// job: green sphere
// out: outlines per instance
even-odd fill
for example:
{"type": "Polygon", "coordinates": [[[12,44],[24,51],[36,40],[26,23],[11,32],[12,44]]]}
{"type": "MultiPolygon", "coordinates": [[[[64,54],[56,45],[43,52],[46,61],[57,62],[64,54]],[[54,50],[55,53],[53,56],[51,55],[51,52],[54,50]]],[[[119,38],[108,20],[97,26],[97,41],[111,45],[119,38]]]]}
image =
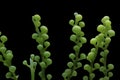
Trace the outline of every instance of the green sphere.
{"type": "Polygon", "coordinates": [[[32,35],[32,39],[36,39],[38,36],[38,34],[37,33],[33,33],[32,35]]]}
{"type": "Polygon", "coordinates": [[[74,25],[72,29],[73,33],[78,34],[80,34],[81,30],[80,26],[75,25],[75,27],[74,25]]]}
{"type": "Polygon", "coordinates": [[[115,36],[115,31],[113,30],[108,30],[108,34],[110,38],[111,37],[115,36]]]}
{"type": "Polygon", "coordinates": [[[3,43],[7,41],[8,40],[7,36],[3,35],[0,37],[0,38],[3,43]]]}
{"type": "Polygon", "coordinates": [[[74,20],[70,20],[69,23],[72,27],[74,24],[74,20]]]}
{"type": "Polygon", "coordinates": [[[48,28],[46,26],[42,26],[40,27],[41,33],[48,33],[48,28]]]}
{"type": "Polygon", "coordinates": [[[14,66],[10,66],[9,69],[10,72],[14,73],[16,71],[16,67],[14,66]]]}
{"type": "Polygon", "coordinates": [[[45,51],[43,54],[45,58],[46,57],[47,58],[51,56],[51,53],[49,51],[45,51]]]}
{"type": "Polygon", "coordinates": [[[69,68],[72,68],[74,64],[72,63],[74,62],[68,62],[67,65],[69,68]]]}
{"type": "Polygon", "coordinates": [[[74,53],[70,53],[69,56],[69,58],[73,60],[75,57],[76,57],[74,53]]]}

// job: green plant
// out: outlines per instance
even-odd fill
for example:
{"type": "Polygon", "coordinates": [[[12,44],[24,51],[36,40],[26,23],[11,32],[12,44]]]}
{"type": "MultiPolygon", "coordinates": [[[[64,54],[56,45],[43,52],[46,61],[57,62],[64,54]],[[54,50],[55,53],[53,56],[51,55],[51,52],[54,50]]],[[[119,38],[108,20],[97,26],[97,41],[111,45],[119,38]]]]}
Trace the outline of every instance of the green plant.
{"type": "MultiPolygon", "coordinates": [[[[70,40],[76,44],[73,47],[74,52],[69,54],[69,57],[71,61],[68,62],[67,65],[68,68],[62,73],[62,76],[64,80],[72,80],[72,77],[76,77],[77,75],[77,70],[80,68],[84,68],[84,70],[88,72],[89,75],[87,76],[88,75],[83,76],[83,80],[92,80],[94,79],[96,74],[93,72],[97,70],[101,73],[103,73],[104,76],[99,79],[100,80],[109,80],[113,75],[113,74],[111,70],[115,69],[113,64],[107,64],[107,56],[109,52],[108,47],[111,41],[111,37],[115,36],[115,32],[116,31],[112,30],[111,22],[109,16],[106,16],[101,19],[102,24],[98,25],[97,30],[99,33],[96,37],[91,39],[90,42],[94,47],[92,48],[88,54],[82,53],[80,49],[82,48],[83,44],[85,44],[87,41],[86,37],[84,37],[84,33],[81,29],[85,27],[85,24],[83,20],[82,22],[82,15],[74,12],[75,20],[71,19],[69,22],[69,23],[72,27],[72,32],[74,33],[70,36],[70,40]],[[81,60],[85,60],[89,62],[89,64],[83,64],[81,61],[81,60]],[[100,61],[95,61],[97,56],[101,55],[100,56],[100,61]]],[[[51,54],[47,49],[50,45],[50,42],[48,41],[49,37],[48,33],[48,29],[46,26],[42,25],[41,24],[40,19],[41,21],[41,17],[37,14],[33,16],[32,15],[32,20],[35,26],[35,30],[36,32],[32,34],[32,39],[33,39],[38,43],[37,48],[39,50],[39,54],[37,55],[31,54],[30,56],[29,65],[26,59],[25,61],[24,59],[23,64],[26,66],[30,69],[31,75],[31,80],[35,80],[35,73],[37,66],[39,66],[41,71],[39,71],[38,75],[40,76],[41,80],[52,80],[52,76],[51,74],[47,74],[46,76],[46,70],[48,66],[52,64],[52,59],[50,58],[51,54]]],[[[16,68],[14,65],[12,65],[13,54],[11,50],[7,50],[7,49],[5,46],[5,42],[7,41],[7,37],[1,33],[0,34],[0,53],[1,51],[0,58],[0,62],[2,62],[4,66],[8,67],[9,71],[6,74],[6,78],[10,78],[14,80],[18,80],[19,76],[15,74],[16,68]]]]}

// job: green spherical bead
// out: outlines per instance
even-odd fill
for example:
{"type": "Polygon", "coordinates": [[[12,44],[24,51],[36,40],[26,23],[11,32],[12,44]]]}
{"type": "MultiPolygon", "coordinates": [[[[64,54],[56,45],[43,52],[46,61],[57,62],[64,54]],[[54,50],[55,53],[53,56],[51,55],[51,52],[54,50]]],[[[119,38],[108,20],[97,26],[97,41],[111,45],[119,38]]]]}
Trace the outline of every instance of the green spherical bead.
{"type": "Polygon", "coordinates": [[[100,68],[100,64],[99,63],[95,63],[94,66],[97,70],[98,69],[100,68]]]}
{"type": "Polygon", "coordinates": [[[8,49],[5,47],[0,47],[0,52],[4,52],[3,53],[8,49]]]}
{"type": "MultiPolygon", "coordinates": [[[[104,58],[100,58],[100,62],[103,63],[104,63],[105,59],[104,61],[104,58]]],[[[103,56],[104,56],[104,55],[103,54],[103,56]]]]}
{"type": "Polygon", "coordinates": [[[23,63],[23,65],[28,65],[27,60],[24,60],[23,63]]]}
{"type": "Polygon", "coordinates": [[[75,42],[77,38],[76,35],[72,34],[70,37],[70,40],[74,42],[75,42]]]}
{"type": "Polygon", "coordinates": [[[113,72],[108,72],[108,77],[112,77],[113,76],[113,72]]]}
{"type": "Polygon", "coordinates": [[[81,62],[77,62],[77,68],[78,68],[82,67],[82,63],[81,62]]]}
{"type": "Polygon", "coordinates": [[[64,72],[63,74],[62,72],[62,77],[65,78],[68,76],[66,72],[64,72]]]}
{"type": "Polygon", "coordinates": [[[46,68],[47,67],[45,62],[40,62],[41,69],[42,68],[46,68]]]}
{"type": "Polygon", "coordinates": [[[90,77],[93,79],[95,76],[95,74],[94,73],[90,73],[90,77]]]}
{"type": "Polygon", "coordinates": [[[101,20],[102,23],[105,23],[105,21],[110,19],[110,17],[108,16],[104,16],[101,20]]]}
{"type": "Polygon", "coordinates": [[[110,70],[114,69],[114,65],[112,64],[108,64],[108,69],[110,70]]]}
{"type": "Polygon", "coordinates": [[[35,61],[39,62],[40,58],[39,56],[35,56],[35,61]]]}
{"type": "Polygon", "coordinates": [[[109,29],[111,28],[108,26],[111,26],[111,21],[109,20],[107,20],[103,23],[107,26],[105,27],[109,27],[109,29]]]}
{"type": "Polygon", "coordinates": [[[13,56],[13,54],[11,53],[7,53],[6,56],[7,61],[8,60],[12,60],[13,56]]]}
{"type": "Polygon", "coordinates": [[[45,34],[42,34],[43,39],[45,40],[49,39],[49,38],[48,34],[44,33],[45,34]]]}
{"type": "Polygon", "coordinates": [[[70,69],[65,69],[65,73],[68,75],[70,75],[72,70],[70,69]]]}
{"type": "Polygon", "coordinates": [[[47,65],[51,65],[52,63],[52,59],[49,58],[47,59],[46,60],[47,65]]]}
{"type": "Polygon", "coordinates": [[[33,61],[35,56],[36,55],[32,54],[30,55],[30,56],[33,61]]]}
{"type": "Polygon", "coordinates": [[[105,31],[105,27],[102,25],[98,25],[97,30],[99,32],[104,32],[105,31]]]}
{"type": "Polygon", "coordinates": [[[52,75],[51,74],[47,74],[47,79],[50,80],[52,79],[52,75]]]}
{"type": "Polygon", "coordinates": [[[79,21],[79,25],[81,28],[85,27],[85,24],[82,20],[80,23],[79,21]]]}
{"type": "Polygon", "coordinates": [[[9,78],[12,78],[12,73],[11,72],[7,72],[5,76],[6,76],[7,80],[9,78]]]}
{"type": "Polygon", "coordinates": [[[84,66],[84,70],[87,70],[89,73],[91,70],[91,66],[89,64],[85,64],[84,66]]]}
{"type": "Polygon", "coordinates": [[[32,35],[32,39],[37,39],[38,35],[37,33],[33,33],[32,35]]]}
{"type": "Polygon", "coordinates": [[[82,20],[82,18],[83,18],[81,14],[76,14],[75,17],[77,23],[79,21],[82,20]]]}
{"type": "Polygon", "coordinates": [[[92,38],[90,41],[91,44],[96,45],[97,41],[97,39],[96,38],[92,38]]]}
{"type": "Polygon", "coordinates": [[[69,24],[73,26],[74,24],[74,20],[70,20],[69,23],[69,24]]]}
{"type": "Polygon", "coordinates": [[[86,55],[83,53],[80,54],[80,59],[86,59],[86,55]]]}
{"type": "Polygon", "coordinates": [[[82,43],[86,43],[87,41],[88,40],[84,37],[80,37],[81,44],[82,43]]]}
{"type": "Polygon", "coordinates": [[[105,39],[105,43],[108,44],[111,42],[111,38],[110,37],[106,37],[105,39]]]}
{"type": "Polygon", "coordinates": [[[41,19],[40,15],[36,14],[32,17],[35,22],[37,19],[37,21],[41,20],[41,19]]]}
{"type": "Polygon", "coordinates": [[[42,50],[43,49],[43,45],[39,44],[37,47],[38,50],[42,50]]]}
{"type": "Polygon", "coordinates": [[[44,45],[45,47],[49,47],[50,46],[50,42],[46,41],[45,40],[44,45]]]}
{"type": "Polygon", "coordinates": [[[76,45],[72,48],[76,51],[77,51],[81,48],[77,45],[76,45]]]}
{"type": "Polygon", "coordinates": [[[51,53],[49,51],[45,51],[43,54],[45,58],[46,57],[47,58],[51,56],[51,53]]]}
{"type": "Polygon", "coordinates": [[[105,72],[106,68],[103,66],[102,66],[98,69],[102,72],[105,72]]]}
{"type": "Polygon", "coordinates": [[[88,80],[88,76],[84,76],[83,79],[84,80],[88,80]]]}
{"type": "Polygon", "coordinates": [[[69,56],[69,58],[73,60],[75,57],[76,57],[74,53],[70,53],[69,56]]]}
{"type": "Polygon", "coordinates": [[[72,76],[76,77],[77,75],[77,71],[73,71],[72,76]]]}
{"type": "Polygon", "coordinates": [[[41,45],[44,41],[43,37],[37,37],[36,42],[41,43],[41,45]]]}
{"type": "Polygon", "coordinates": [[[69,68],[72,68],[74,64],[72,63],[74,62],[68,62],[67,65],[69,68]]]}
{"type": "Polygon", "coordinates": [[[48,33],[48,28],[46,26],[42,26],[40,27],[41,33],[48,33]]]}
{"type": "Polygon", "coordinates": [[[3,43],[7,41],[8,40],[7,36],[3,35],[0,37],[0,38],[3,43]]]}
{"type": "Polygon", "coordinates": [[[80,26],[75,25],[75,27],[74,25],[72,29],[73,33],[78,34],[80,34],[81,30],[80,26]]]}
{"type": "Polygon", "coordinates": [[[115,31],[113,30],[108,30],[108,34],[110,38],[111,37],[115,36],[115,31]]]}
{"type": "Polygon", "coordinates": [[[91,61],[90,62],[94,60],[95,56],[95,53],[93,52],[89,52],[87,58],[87,60],[91,61]]]}
{"type": "Polygon", "coordinates": [[[10,72],[14,73],[16,71],[16,67],[14,66],[10,66],[9,69],[10,72]]]}

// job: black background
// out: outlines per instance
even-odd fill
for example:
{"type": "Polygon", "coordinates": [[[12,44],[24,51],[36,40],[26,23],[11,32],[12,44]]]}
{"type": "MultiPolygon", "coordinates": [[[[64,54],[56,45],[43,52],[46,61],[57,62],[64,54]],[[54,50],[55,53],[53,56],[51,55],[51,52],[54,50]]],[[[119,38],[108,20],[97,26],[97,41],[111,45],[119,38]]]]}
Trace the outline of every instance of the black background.
{"type": "MultiPolygon", "coordinates": [[[[114,1],[110,1],[104,0],[105,1],[99,0],[70,0],[66,0],[62,1],[62,0],[58,1],[58,0],[54,1],[50,0],[51,1],[41,0],[31,0],[30,2],[16,1],[13,2],[9,1],[5,1],[0,3],[0,31],[7,36],[8,36],[8,42],[6,42],[6,46],[7,48],[12,50],[14,55],[13,64],[13,65],[17,66],[17,74],[19,74],[19,80],[30,80],[30,74],[29,69],[25,66],[21,64],[24,59],[29,60],[29,58],[30,54],[35,53],[33,54],[38,54],[38,52],[36,48],[37,43],[33,40],[32,41],[31,35],[34,31],[35,32],[33,23],[32,22],[31,18],[34,14],[38,14],[41,16],[42,20],[41,19],[42,24],[47,26],[49,30],[49,40],[51,43],[51,45],[48,50],[51,51],[51,57],[53,60],[53,64],[46,71],[52,74],[53,74],[53,80],[62,80],[64,79],[60,76],[66,67],[66,63],[69,61],[68,54],[71,52],[73,52],[72,47],[74,44],[69,40],[69,36],[72,34],[71,29],[72,27],[68,24],[69,20],[74,18],[74,12],[77,12],[83,15],[83,21],[85,21],[86,25],[86,27],[82,30],[85,32],[85,36],[88,40],[87,44],[84,45],[81,51],[81,52],[85,52],[87,54],[93,46],[89,44],[89,40],[93,37],[94,37],[99,33],[96,31],[97,25],[101,24],[100,19],[105,16],[110,16],[110,18],[112,22],[113,29],[115,30],[116,34],[116,36],[112,38],[112,41],[109,47],[110,53],[108,57],[108,61],[109,63],[113,63],[115,65],[115,69],[113,71],[115,76],[110,79],[113,80],[119,80],[120,66],[119,57],[120,51],[119,53],[120,46],[119,48],[120,42],[120,34],[120,23],[119,2],[114,1]]],[[[0,80],[6,80],[4,76],[7,71],[7,67],[3,67],[2,63],[0,63],[0,80]]],[[[77,80],[82,79],[82,76],[87,72],[81,69],[78,71],[79,76],[74,80],[77,80]]],[[[37,72],[39,72],[39,69],[37,69],[36,74],[36,80],[40,80],[39,76],[37,76],[37,72]]],[[[83,61],[83,63],[87,63],[85,62],[83,61]]],[[[96,80],[98,80],[97,77],[96,80]]]]}

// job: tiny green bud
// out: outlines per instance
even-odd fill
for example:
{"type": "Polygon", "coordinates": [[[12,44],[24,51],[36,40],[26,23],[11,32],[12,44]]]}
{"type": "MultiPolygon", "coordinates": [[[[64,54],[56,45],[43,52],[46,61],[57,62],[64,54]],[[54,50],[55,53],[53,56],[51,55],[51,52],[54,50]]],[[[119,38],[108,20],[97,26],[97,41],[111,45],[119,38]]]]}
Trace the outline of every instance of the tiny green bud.
{"type": "Polygon", "coordinates": [[[74,62],[68,62],[67,65],[69,68],[72,68],[74,64],[72,63],[74,62]]]}
{"type": "Polygon", "coordinates": [[[108,77],[112,77],[113,75],[113,73],[112,72],[108,72],[108,77]]]}
{"type": "Polygon", "coordinates": [[[99,63],[95,63],[94,66],[97,70],[98,69],[100,68],[100,64],[99,63]]]}
{"type": "Polygon", "coordinates": [[[0,52],[4,53],[7,49],[6,47],[0,47],[0,52]]]}
{"type": "Polygon", "coordinates": [[[109,77],[105,76],[103,80],[109,80],[109,77]]]}
{"type": "Polygon", "coordinates": [[[80,14],[76,14],[75,17],[77,23],[79,21],[82,20],[82,15],[80,14]]]}
{"type": "Polygon", "coordinates": [[[91,66],[89,64],[85,64],[84,66],[84,70],[87,70],[89,73],[91,70],[91,66]]]}
{"type": "Polygon", "coordinates": [[[103,58],[104,57],[105,53],[102,51],[101,50],[100,54],[103,58]]]}
{"type": "Polygon", "coordinates": [[[110,18],[109,16],[104,16],[101,20],[102,24],[103,23],[107,20],[111,19],[110,18]]]}
{"type": "Polygon", "coordinates": [[[45,42],[44,41],[43,37],[37,37],[36,40],[36,42],[41,43],[45,42]]]}
{"type": "Polygon", "coordinates": [[[30,56],[33,61],[35,56],[36,55],[32,54],[30,55],[30,56]]]}
{"type": "Polygon", "coordinates": [[[78,34],[80,34],[81,30],[81,27],[77,25],[75,25],[75,27],[74,25],[72,29],[73,33],[78,34]]]}
{"type": "Polygon", "coordinates": [[[13,54],[11,53],[7,53],[6,56],[7,61],[8,60],[12,60],[13,56],[13,54]]]}
{"type": "Polygon", "coordinates": [[[77,66],[78,68],[82,67],[82,63],[81,62],[77,62],[77,66]]]}
{"type": "Polygon", "coordinates": [[[86,43],[87,41],[88,40],[84,37],[80,37],[81,44],[82,43],[86,43]]]}
{"type": "Polygon", "coordinates": [[[44,45],[45,47],[49,47],[50,46],[50,42],[46,41],[45,40],[44,45]]]}
{"type": "Polygon", "coordinates": [[[5,76],[6,76],[7,79],[12,77],[12,73],[11,72],[7,72],[5,76]]]}
{"type": "Polygon", "coordinates": [[[52,63],[52,59],[49,58],[47,59],[46,60],[47,65],[51,65],[52,63]]]}
{"type": "Polygon", "coordinates": [[[104,52],[106,55],[110,52],[109,51],[108,49],[105,49],[104,52]]]}
{"type": "Polygon", "coordinates": [[[40,62],[40,66],[43,68],[46,68],[47,67],[45,63],[46,62],[40,62]]]}
{"type": "Polygon", "coordinates": [[[77,71],[74,70],[72,74],[72,76],[75,76],[73,77],[77,76],[77,71]]]}
{"type": "Polygon", "coordinates": [[[72,74],[71,73],[71,69],[65,69],[65,73],[68,75],[72,74]]]}
{"type": "Polygon", "coordinates": [[[69,58],[73,60],[75,57],[76,57],[74,53],[70,53],[69,56],[69,58]]]}
{"type": "Polygon", "coordinates": [[[43,49],[43,45],[39,44],[37,47],[38,50],[42,50],[43,49]]]}
{"type": "Polygon", "coordinates": [[[104,22],[106,26],[107,27],[111,26],[111,21],[109,20],[107,20],[104,22]]]}
{"type": "Polygon", "coordinates": [[[86,55],[83,53],[80,54],[80,59],[86,59],[86,55]]]}
{"type": "Polygon", "coordinates": [[[74,20],[70,20],[69,23],[72,27],[74,24],[74,20]]]}
{"type": "Polygon", "coordinates": [[[96,48],[92,48],[91,51],[92,52],[96,52],[96,48]]]}
{"type": "Polygon", "coordinates": [[[99,32],[104,32],[105,30],[105,26],[103,25],[98,25],[97,30],[99,32]]]}
{"type": "Polygon", "coordinates": [[[33,16],[32,17],[32,18],[35,22],[37,19],[37,21],[41,20],[41,19],[40,15],[36,14],[33,16]]]}
{"type": "Polygon", "coordinates": [[[102,66],[98,69],[102,72],[105,72],[106,68],[103,66],[102,66]]]}
{"type": "Polygon", "coordinates": [[[110,38],[111,37],[115,36],[115,31],[113,30],[108,30],[108,34],[110,38]]]}
{"type": "Polygon", "coordinates": [[[63,74],[62,72],[62,77],[65,78],[68,76],[66,72],[64,72],[63,74]]]}
{"type": "Polygon", "coordinates": [[[81,28],[85,27],[85,24],[82,20],[80,23],[79,21],[79,25],[81,28]]]}
{"type": "Polygon", "coordinates": [[[39,62],[40,58],[39,56],[35,56],[35,61],[39,62]]]}
{"type": "Polygon", "coordinates": [[[76,51],[77,51],[81,48],[77,45],[76,45],[72,48],[76,51]]]}
{"type": "Polygon", "coordinates": [[[108,44],[111,42],[111,38],[110,37],[106,37],[108,38],[105,38],[105,43],[108,44]]]}
{"type": "Polygon", "coordinates": [[[95,53],[93,52],[89,52],[87,58],[87,60],[91,61],[89,62],[93,61],[93,60],[95,57],[95,53]]]}
{"type": "Polygon", "coordinates": [[[100,58],[100,62],[103,63],[105,61],[104,58],[100,58]]]}
{"type": "Polygon", "coordinates": [[[90,73],[90,77],[93,79],[95,76],[95,74],[94,73],[90,73]]]}
{"type": "Polygon", "coordinates": [[[7,36],[3,35],[0,37],[0,38],[3,43],[4,43],[8,40],[7,36]]]}
{"type": "Polygon", "coordinates": [[[40,27],[41,33],[46,33],[44,34],[48,33],[48,28],[46,26],[42,26],[40,27]]]}
{"type": "Polygon", "coordinates": [[[114,65],[112,64],[108,64],[108,69],[110,70],[114,69],[114,65]]]}
{"type": "Polygon", "coordinates": [[[50,57],[51,55],[52,54],[48,51],[46,51],[43,53],[46,58],[50,57]]]}
{"type": "Polygon", "coordinates": [[[50,80],[52,79],[52,75],[51,74],[47,74],[47,79],[50,80]]]}
{"type": "Polygon", "coordinates": [[[76,35],[72,34],[70,37],[70,40],[74,42],[75,42],[77,38],[76,35]]]}
{"type": "Polygon", "coordinates": [[[10,72],[15,73],[16,69],[16,67],[14,66],[10,66],[9,69],[10,72]]]}
{"type": "Polygon", "coordinates": [[[33,62],[33,68],[36,69],[37,63],[38,62],[33,62]]]}
{"type": "Polygon", "coordinates": [[[80,34],[80,36],[84,36],[85,35],[83,31],[81,31],[80,34]]]}
{"type": "Polygon", "coordinates": [[[91,44],[96,45],[97,41],[97,39],[96,38],[92,38],[90,41],[91,44]]]}
{"type": "Polygon", "coordinates": [[[37,39],[38,35],[37,33],[33,33],[32,35],[32,39],[37,39]]]}
{"type": "Polygon", "coordinates": [[[28,65],[27,60],[24,60],[23,63],[23,65],[28,65]]]}
{"type": "Polygon", "coordinates": [[[43,39],[45,40],[49,39],[49,38],[48,34],[44,33],[45,34],[42,34],[43,39]]]}
{"type": "Polygon", "coordinates": [[[88,80],[88,76],[84,76],[83,79],[84,80],[88,80]]]}

